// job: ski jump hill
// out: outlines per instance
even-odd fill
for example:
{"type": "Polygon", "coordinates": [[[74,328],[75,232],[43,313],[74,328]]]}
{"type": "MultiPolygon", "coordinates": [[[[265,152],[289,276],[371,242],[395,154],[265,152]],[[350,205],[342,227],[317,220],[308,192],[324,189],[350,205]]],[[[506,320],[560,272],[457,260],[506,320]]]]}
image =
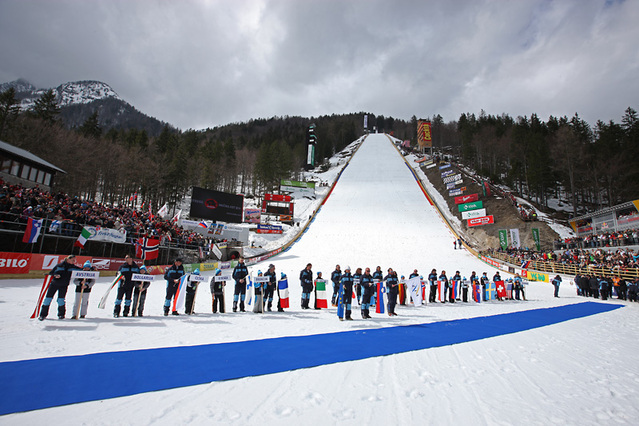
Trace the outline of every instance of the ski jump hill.
{"type": "Polygon", "coordinates": [[[392,268],[407,277],[415,268],[425,277],[434,268],[451,276],[458,270],[465,276],[496,271],[466,250],[453,250],[453,234],[421,188],[410,168],[387,135],[371,134],[363,141],[304,233],[282,253],[248,267],[253,275],[270,263],[289,276],[291,307],[284,312],[229,313],[234,283],[226,285],[226,314],[212,314],[209,290],[206,285],[197,292],[195,315],[163,316],[164,282],[154,282],[149,289],[143,318],[112,318],[111,310],[95,308],[111,279],[100,279],[93,288],[87,318],[80,320],[28,320],[41,284],[40,280],[6,280],[1,283],[0,374],[4,394],[0,401],[0,424],[238,424],[546,424],[562,422],[577,424],[628,423],[639,414],[635,401],[639,368],[632,364],[617,369],[619,359],[631,359],[639,350],[639,340],[627,337],[639,335],[639,310],[616,303],[584,303],[567,284],[561,288],[561,298],[552,298],[552,285],[532,282],[527,289],[528,301],[500,301],[399,306],[397,318],[373,313],[373,319],[361,320],[355,301],[352,321],[338,321],[335,309],[301,310],[299,272],[309,263],[327,279],[336,266],[392,268]],[[624,333],[610,332],[611,323],[624,333]]]}

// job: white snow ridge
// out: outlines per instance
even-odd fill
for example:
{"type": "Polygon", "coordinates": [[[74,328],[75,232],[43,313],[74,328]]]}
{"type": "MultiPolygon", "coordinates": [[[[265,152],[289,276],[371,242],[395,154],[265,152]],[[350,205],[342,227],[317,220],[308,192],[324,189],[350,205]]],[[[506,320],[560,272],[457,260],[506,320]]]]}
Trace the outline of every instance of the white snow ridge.
{"type": "MultiPolygon", "coordinates": [[[[612,300],[603,303],[627,305],[620,309],[526,331],[459,344],[297,370],[1,416],[0,424],[194,425],[227,424],[244,425],[365,425],[636,424],[639,413],[639,366],[634,358],[639,351],[639,305],[612,300]]],[[[532,282],[527,289],[528,301],[440,304],[397,307],[397,318],[371,313],[373,319],[361,320],[357,306],[353,311],[354,321],[338,321],[334,307],[326,310],[301,310],[299,273],[309,261],[327,279],[335,266],[393,268],[406,277],[416,268],[425,278],[433,267],[451,276],[458,269],[467,278],[471,272],[495,272],[465,250],[452,250],[452,234],[423,195],[400,154],[385,135],[369,135],[354,156],[310,228],[290,250],[250,268],[254,274],[271,263],[289,276],[291,307],[285,312],[212,314],[208,285],[198,290],[194,316],[162,316],[165,284],[158,280],[150,287],[143,318],[112,318],[113,295],[104,311],[95,307],[112,278],[101,278],[93,289],[87,318],[78,321],[50,319],[41,322],[30,319],[42,280],[0,280],[0,314],[1,362],[112,351],[205,344],[440,322],[446,320],[478,317],[584,302],[565,279],[558,298],[554,298],[552,284],[532,282]]],[[[190,359],[177,359],[166,369],[178,369],[190,359]]],[[[226,307],[229,312],[233,284],[226,287],[226,307]]],[[[128,371],[112,371],[126,381],[128,371]]],[[[263,354],[255,353],[254,363],[263,362],[263,354]]],[[[79,387],[91,388],[95,383],[78,383],[79,387]]],[[[69,306],[73,296],[71,287],[66,298],[69,306]]],[[[52,386],[50,392],[65,392],[52,386]]],[[[55,317],[55,300],[50,318],[55,317]]]]}

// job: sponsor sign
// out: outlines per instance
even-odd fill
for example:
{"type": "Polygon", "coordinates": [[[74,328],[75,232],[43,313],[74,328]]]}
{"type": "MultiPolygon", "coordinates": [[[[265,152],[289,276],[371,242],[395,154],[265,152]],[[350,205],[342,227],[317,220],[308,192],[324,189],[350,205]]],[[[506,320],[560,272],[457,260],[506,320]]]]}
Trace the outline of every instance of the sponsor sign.
{"type": "Polygon", "coordinates": [[[259,224],[257,226],[256,233],[263,234],[282,234],[283,230],[282,226],[277,225],[259,224]]]}
{"type": "Polygon", "coordinates": [[[527,271],[527,275],[526,277],[528,280],[546,282],[550,282],[549,275],[544,273],[539,272],[527,271]]]}
{"type": "Polygon", "coordinates": [[[439,169],[442,170],[451,166],[450,164],[445,164],[441,166],[439,166],[439,169]]]}
{"type": "Polygon", "coordinates": [[[71,274],[71,279],[95,279],[99,278],[99,272],[95,271],[73,271],[71,274]]]}
{"type": "Polygon", "coordinates": [[[419,147],[422,148],[428,147],[432,147],[431,127],[431,123],[428,121],[418,121],[417,138],[419,147]]]}
{"type": "Polygon", "coordinates": [[[428,165],[427,164],[426,169],[428,169],[436,167],[436,164],[432,163],[428,165]]]}
{"type": "Polygon", "coordinates": [[[280,191],[285,192],[294,193],[294,194],[315,196],[315,182],[310,182],[287,180],[280,180],[280,191]]]}
{"type": "Polygon", "coordinates": [[[464,220],[486,216],[486,209],[484,208],[482,209],[474,210],[463,212],[461,214],[463,220],[464,220]]]}
{"type": "Polygon", "coordinates": [[[460,204],[478,201],[479,197],[480,196],[477,193],[473,194],[465,195],[454,198],[455,204],[460,204]]]}
{"type": "Polygon", "coordinates": [[[468,219],[467,225],[470,227],[485,225],[494,223],[494,219],[493,215],[488,215],[490,216],[485,216],[476,218],[468,219]]]}
{"type": "Polygon", "coordinates": [[[96,241],[100,241],[120,243],[126,243],[126,231],[122,230],[122,231],[114,229],[97,227],[91,226],[84,226],[85,230],[89,231],[90,235],[86,240],[96,241]]]}
{"type": "Polygon", "coordinates": [[[260,222],[261,214],[261,210],[252,208],[250,209],[246,208],[244,212],[244,222],[249,223],[258,223],[260,222]]]}
{"type": "Polygon", "coordinates": [[[243,195],[238,195],[205,189],[194,186],[191,201],[190,211],[189,216],[204,219],[235,223],[241,223],[243,218],[243,209],[244,199],[243,195]]]}
{"type": "Polygon", "coordinates": [[[446,185],[446,189],[450,190],[455,188],[456,184],[455,182],[450,182],[452,183],[447,183],[446,185]]]}
{"type": "Polygon", "coordinates": [[[460,174],[455,174],[457,175],[452,175],[448,176],[443,179],[444,183],[448,183],[452,182],[461,181],[462,179],[462,175],[460,174]]]}
{"type": "Polygon", "coordinates": [[[501,264],[498,262],[492,259],[485,256],[480,256],[481,259],[487,263],[497,268],[500,268],[501,264]]]}
{"type": "MultiPolygon", "coordinates": [[[[467,203],[458,205],[458,208],[459,212],[474,210],[478,209],[483,208],[483,202],[481,201],[476,201],[478,202],[467,203]]],[[[456,197],[456,199],[458,198],[462,198],[460,197],[456,197]]]]}
{"type": "Polygon", "coordinates": [[[290,195],[289,195],[266,193],[264,196],[264,201],[285,202],[291,202],[292,198],[290,195]]]}
{"type": "Polygon", "coordinates": [[[539,228],[532,228],[531,230],[532,232],[533,240],[535,244],[537,252],[541,250],[540,243],[540,233],[539,228]]]}
{"type": "Polygon", "coordinates": [[[449,196],[457,196],[462,194],[462,190],[460,189],[454,189],[450,191],[449,192],[449,196]]]}
{"type": "Polygon", "coordinates": [[[500,245],[503,250],[506,250],[508,247],[508,233],[506,229],[502,229],[500,230],[499,231],[499,237],[500,245]]]}
{"type": "Polygon", "coordinates": [[[444,178],[455,173],[454,172],[452,169],[448,169],[450,170],[445,170],[445,171],[441,173],[441,177],[444,178]]]}
{"type": "Polygon", "coordinates": [[[30,262],[31,254],[26,253],[22,253],[0,252],[0,274],[21,274],[29,272],[29,266],[30,262]]]}

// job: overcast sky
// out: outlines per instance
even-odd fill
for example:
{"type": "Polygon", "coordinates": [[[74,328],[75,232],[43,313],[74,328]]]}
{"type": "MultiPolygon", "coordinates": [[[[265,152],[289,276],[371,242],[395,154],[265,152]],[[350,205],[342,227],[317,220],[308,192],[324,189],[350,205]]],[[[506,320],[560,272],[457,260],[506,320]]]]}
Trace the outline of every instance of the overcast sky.
{"type": "Polygon", "coordinates": [[[107,83],[124,99],[143,112],[181,128],[199,129],[257,118],[288,115],[313,116],[364,111],[403,119],[441,114],[445,121],[457,120],[462,112],[520,115],[538,114],[542,118],[578,114],[592,124],[598,119],[619,121],[628,105],[639,111],[639,1],[551,1],[531,0],[509,1],[460,0],[450,1],[315,0],[125,1],[109,0],[0,0],[0,83],[23,77],[39,88],[50,88],[69,81],[98,80],[107,83]]]}

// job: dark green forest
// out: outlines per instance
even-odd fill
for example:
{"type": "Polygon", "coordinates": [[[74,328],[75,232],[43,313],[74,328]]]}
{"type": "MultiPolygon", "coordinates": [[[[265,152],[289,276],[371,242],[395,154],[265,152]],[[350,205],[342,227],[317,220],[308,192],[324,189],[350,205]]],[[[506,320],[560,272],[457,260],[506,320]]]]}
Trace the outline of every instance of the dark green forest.
{"type": "MultiPolygon", "coordinates": [[[[65,170],[68,174],[56,176],[55,189],[79,196],[111,203],[126,204],[132,194],[137,192],[138,199],[157,208],[166,202],[174,206],[193,185],[248,196],[259,196],[278,187],[280,179],[298,179],[305,161],[307,128],[314,123],[317,137],[316,161],[319,165],[362,135],[364,115],[368,114],[369,126],[415,144],[418,118],[414,116],[408,121],[364,112],[306,118],[289,116],[258,119],[201,130],[180,131],[166,124],[158,133],[142,128],[101,128],[98,108],[80,125],[70,125],[63,121],[52,93],[45,93],[30,112],[20,112],[12,88],[0,94],[0,140],[28,150],[65,170]]],[[[551,117],[545,122],[536,115],[513,118],[506,114],[498,115],[464,113],[455,121],[444,122],[440,114],[420,119],[431,120],[434,151],[450,156],[496,183],[504,183],[543,208],[550,198],[561,198],[575,206],[574,214],[580,214],[618,203],[639,198],[639,177],[635,159],[639,157],[639,119],[635,110],[629,107],[623,114],[619,123],[598,121],[593,128],[576,114],[572,117],[551,117]]]]}

